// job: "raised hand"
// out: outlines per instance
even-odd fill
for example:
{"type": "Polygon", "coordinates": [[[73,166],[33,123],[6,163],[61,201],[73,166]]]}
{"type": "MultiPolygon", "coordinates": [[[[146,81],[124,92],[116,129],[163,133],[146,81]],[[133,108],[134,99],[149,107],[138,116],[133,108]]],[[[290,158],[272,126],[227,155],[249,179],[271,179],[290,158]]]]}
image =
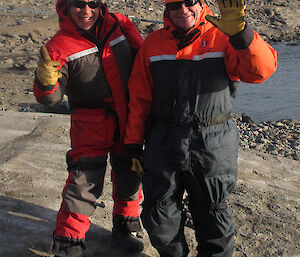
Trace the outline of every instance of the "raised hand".
{"type": "Polygon", "coordinates": [[[51,85],[55,85],[58,80],[58,79],[62,77],[62,75],[59,71],[59,66],[60,68],[61,64],[59,61],[52,61],[47,50],[45,46],[42,46],[40,50],[40,56],[36,73],[37,78],[42,85],[47,86],[51,85]]]}
{"type": "Polygon", "coordinates": [[[245,5],[244,0],[217,0],[217,2],[220,12],[221,17],[219,18],[209,15],[208,15],[204,18],[210,22],[216,27],[224,33],[230,36],[233,36],[239,33],[244,30],[245,24],[244,18],[245,16],[245,5]]]}

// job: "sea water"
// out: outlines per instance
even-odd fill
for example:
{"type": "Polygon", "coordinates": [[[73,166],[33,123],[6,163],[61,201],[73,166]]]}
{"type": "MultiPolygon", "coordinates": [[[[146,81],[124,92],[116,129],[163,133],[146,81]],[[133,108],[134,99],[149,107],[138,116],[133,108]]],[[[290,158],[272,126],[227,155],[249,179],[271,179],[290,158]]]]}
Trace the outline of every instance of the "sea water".
{"type": "Polygon", "coordinates": [[[254,120],[258,122],[263,121],[275,121],[287,118],[295,119],[300,121],[300,45],[292,45],[285,43],[271,45],[277,50],[278,58],[278,66],[276,72],[265,82],[261,84],[252,84],[240,83],[236,98],[233,107],[233,112],[240,114],[245,113],[251,117],[254,120]]]}

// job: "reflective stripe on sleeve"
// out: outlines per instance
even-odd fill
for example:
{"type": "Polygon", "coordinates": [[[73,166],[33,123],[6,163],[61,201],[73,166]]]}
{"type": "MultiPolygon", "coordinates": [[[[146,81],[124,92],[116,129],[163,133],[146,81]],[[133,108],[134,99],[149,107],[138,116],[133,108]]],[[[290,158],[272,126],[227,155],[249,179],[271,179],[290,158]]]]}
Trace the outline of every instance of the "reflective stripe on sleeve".
{"type": "Polygon", "coordinates": [[[224,52],[207,52],[209,53],[205,53],[200,55],[194,55],[193,58],[194,61],[197,61],[205,59],[216,58],[222,58],[226,55],[225,54],[224,52]]]}
{"type": "MultiPolygon", "coordinates": [[[[199,55],[194,55],[192,58],[193,61],[198,61],[206,59],[217,58],[224,58],[225,54],[224,52],[210,52],[199,55]]],[[[173,60],[177,60],[176,55],[159,55],[155,56],[151,56],[149,59],[151,63],[159,61],[173,60]]],[[[184,58],[183,59],[179,59],[179,60],[183,60],[184,58]]]]}
{"type": "Polygon", "coordinates": [[[160,55],[156,56],[153,56],[149,58],[150,62],[162,61],[165,60],[176,60],[176,55],[160,55]]]}
{"type": "Polygon", "coordinates": [[[99,51],[97,47],[95,45],[95,47],[81,51],[72,55],[68,56],[66,59],[67,62],[70,62],[80,58],[87,55],[98,52],[99,51]]]}
{"type": "Polygon", "coordinates": [[[111,41],[110,41],[109,45],[112,47],[117,44],[121,42],[122,41],[126,40],[126,37],[123,35],[119,37],[111,41]]]}

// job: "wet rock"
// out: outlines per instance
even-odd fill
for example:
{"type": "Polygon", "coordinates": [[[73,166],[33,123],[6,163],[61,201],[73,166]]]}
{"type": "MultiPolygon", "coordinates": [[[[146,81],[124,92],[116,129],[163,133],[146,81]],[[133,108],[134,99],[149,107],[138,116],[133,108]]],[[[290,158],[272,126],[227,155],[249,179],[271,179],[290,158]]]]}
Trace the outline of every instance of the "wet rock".
{"type": "Polygon", "coordinates": [[[244,113],[243,113],[241,118],[242,122],[249,123],[254,123],[254,122],[251,118],[251,117],[244,113]]]}

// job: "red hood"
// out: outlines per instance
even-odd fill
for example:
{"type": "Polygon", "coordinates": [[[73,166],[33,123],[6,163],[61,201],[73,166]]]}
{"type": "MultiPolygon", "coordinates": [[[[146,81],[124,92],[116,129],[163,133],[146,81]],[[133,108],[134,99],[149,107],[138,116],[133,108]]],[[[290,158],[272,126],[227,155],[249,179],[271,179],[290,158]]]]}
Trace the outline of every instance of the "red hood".
{"type": "MultiPolygon", "coordinates": [[[[67,0],[57,0],[56,7],[56,11],[59,17],[59,25],[62,30],[67,31],[72,31],[76,30],[76,26],[72,20],[68,15],[66,8],[66,4],[67,0]]],[[[105,3],[101,2],[101,8],[98,10],[102,10],[102,13],[108,13],[108,11],[103,11],[105,8],[105,10],[107,9],[104,4],[105,3]]]]}
{"type": "Polygon", "coordinates": [[[62,30],[71,31],[72,31],[76,30],[76,26],[72,20],[70,18],[67,13],[66,6],[66,4],[67,0],[57,0],[56,7],[56,11],[59,17],[59,25],[62,30]]]}
{"type": "MultiPolygon", "coordinates": [[[[203,9],[201,13],[200,17],[194,27],[192,28],[188,31],[185,33],[187,34],[192,30],[195,28],[201,29],[200,30],[202,35],[204,33],[212,27],[213,25],[205,19],[205,16],[208,15],[213,15],[213,14],[209,7],[203,1],[203,9]],[[204,21],[204,25],[203,23],[204,21]]],[[[169,27],[169,31],[172,31],[178,29],[171,19],[170,18],[168,13],[165,9],[164,16],[164,26],[165,28],[169,27]]]]}

